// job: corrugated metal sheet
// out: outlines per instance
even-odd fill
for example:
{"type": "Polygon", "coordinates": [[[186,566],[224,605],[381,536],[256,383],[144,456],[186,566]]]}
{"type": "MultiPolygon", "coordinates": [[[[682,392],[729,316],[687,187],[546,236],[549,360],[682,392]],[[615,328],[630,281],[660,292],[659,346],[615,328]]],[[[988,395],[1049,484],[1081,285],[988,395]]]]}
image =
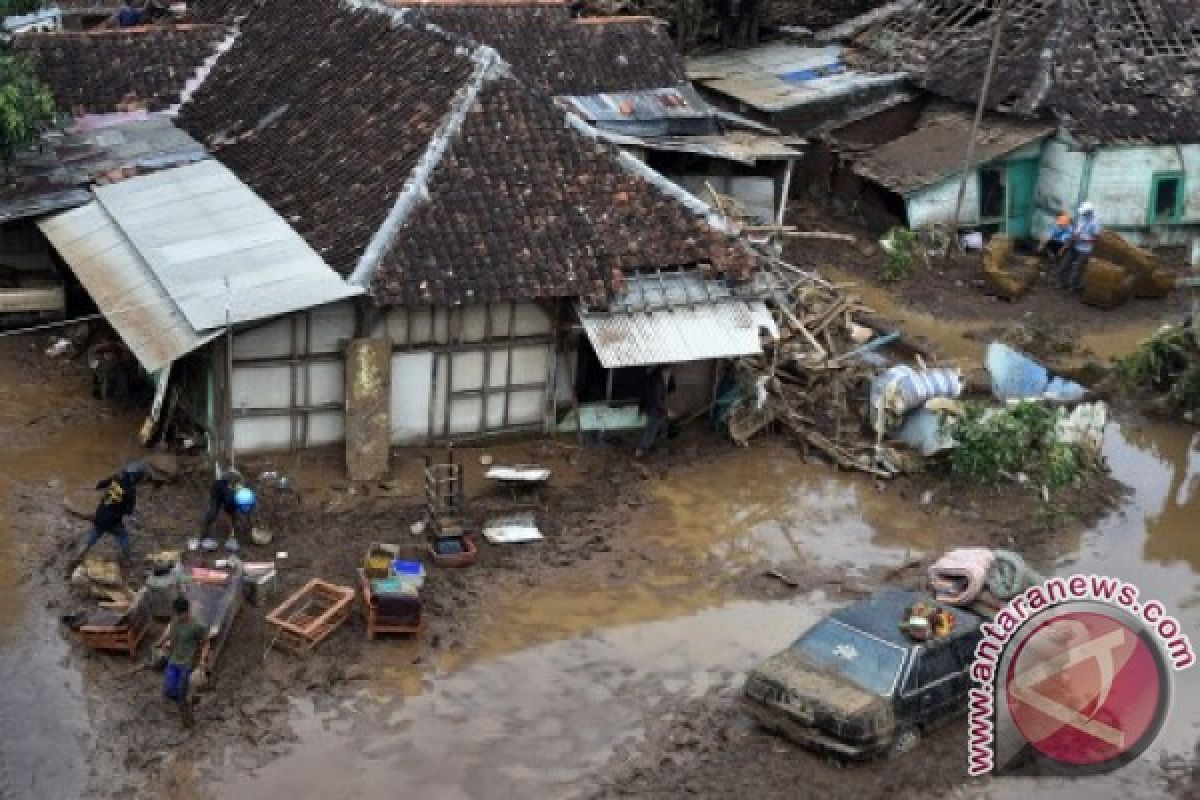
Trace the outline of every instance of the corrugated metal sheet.
{"type": "Polygon", "coordinates": [[[349,285],[336,274],[290,225],[225,167],[212,159],[94,189],[98,201],[148,266],[149,270],[197,332],[223,327],[226,319],[226,278],[232,291],[232,321],[246,322],[332,302],[361,293],[363,289],[349,285]]]}
{"type": "Polygon", "coordinates": [[[760,329],[765,328],[774,336],[778,335],[774,319],[761,301],[738,298],[729,286],[716,281],[707,281],[696,275],[672,273],[630,276],[623,291],[605,311],[579,310],[581,323],[602,365],[607,368],[673,363],[732,357],[760,353],[760,329]]]}
{"type": "Polygon", "coordinates": [[[905,80],[904,73],[866,73],[847,68],[841,59],[841,46],[810,47],[782,44],[772,44],[745,50],[730,51],[715,55],[690,59],[687,64],[688,78],[710,89],[736,99],[760,111],[771,113],[784,111],[808,103],[833,99],[878,86],[901,86],[905,80]]]}
{"type": "Polygon", "coordinates": [[[591,122],[618,121],[651,121],[669,119],[706,119],[713,116],[712,111],[706,102],[693,90],[687,87],[680,87],[578,96],[566,96],[562,98],[574,112],[591,122]]]}
{"type": "Polygon", "coordinates": [[[93,201],[85,206],[40,220],[38,225],[74,273],[106,318],[145,368],[152,373],[202,345],[217,334],[198,335],[167,293],[149,272],[141,257],[99,204],[93,201]]]}
{"type": "Polygon", "coordinates": [[[582,325],[602,365],[608,368],[674,363],[740,356],[761,353],[759,327],[775,328],[764,303],[757,301],[722,301],[648,312],[579,312],[582,325]]]}

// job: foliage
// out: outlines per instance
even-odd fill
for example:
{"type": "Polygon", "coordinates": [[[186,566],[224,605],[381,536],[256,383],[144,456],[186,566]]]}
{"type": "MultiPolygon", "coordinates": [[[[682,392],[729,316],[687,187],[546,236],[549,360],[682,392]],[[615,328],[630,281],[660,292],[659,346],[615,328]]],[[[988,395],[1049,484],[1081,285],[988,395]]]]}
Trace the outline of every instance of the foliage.
{"type": "Polygon", "coordinates": [[[878,271],[879,278],[886,282],[893,282],[910,277],[916,265],[918,236],[915,232],[899,226],[890,229],[882,241],[887,257],[885,264],[878,271]]]}
{"type": "Polygon", "coordinates": [[[0,53],[0,157],[7,163],[18,150],[36,141],[41,132],[55,121],[56,115],[54,102],[50,91],[37,77],[34,66],[27,58],[9,53],[0,53]]]}
{"type": "Polygon", "coordinates": [[[1148,388],[1166,395],[1168,404],[1178,410],[1200,410],[1200,355],[1197,351],[1190,329],[1167,326],[1117,363],[1117,375],[1127,388],[1148,388]]]}
{"type": "Polygon", "coordinates": [[[951,454],[950,469],[954,474],[982,483],[991,483],[1023,473],[1049,488],[1059,488],[1073,483],[1085,467],[1083,455],[1077,446],[1057,442],[1054,438],[1058,415],[1056,410],[1040,403],[1022,403],[1010,408],[995,410],[976,405],[968,405],[965,416],[949,423],[948,431],[958,444],[951,454]]]}

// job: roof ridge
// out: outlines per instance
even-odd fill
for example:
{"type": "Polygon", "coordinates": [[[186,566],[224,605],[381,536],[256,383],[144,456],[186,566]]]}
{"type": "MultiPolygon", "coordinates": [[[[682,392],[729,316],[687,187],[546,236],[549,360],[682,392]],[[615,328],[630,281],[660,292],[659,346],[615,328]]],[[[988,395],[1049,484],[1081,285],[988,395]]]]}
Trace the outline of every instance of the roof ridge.
{"type": "MultiPolygon", "coordinates": [[[[391,209],[368,243],[347,282],[359,286],[369,285],[379,264],[391,249],[396,237],[410,215],[427,193],[428,179],[440,163],[450,142],[458,135],[469,111],[487,82],[507,73],[507,65],[493,48],[478,43],[469,55],[476,65],[469,79],[457,92],[451,107],[408,176],[391,209]]],[[[376,0],[348,0],[348,5],[389,16],[396,27],[411,27],[405,19],[408,9],[396,9],[376,0]]],[[[450,35],[436,26],[428,25],[424,29],[442,36],[461,48],[450,35]]]]}

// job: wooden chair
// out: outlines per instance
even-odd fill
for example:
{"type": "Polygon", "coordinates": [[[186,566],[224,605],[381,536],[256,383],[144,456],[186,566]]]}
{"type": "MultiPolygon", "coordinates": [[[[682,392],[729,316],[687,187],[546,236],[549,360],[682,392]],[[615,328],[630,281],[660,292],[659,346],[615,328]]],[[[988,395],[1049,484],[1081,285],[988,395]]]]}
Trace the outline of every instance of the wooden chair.
{"type": "Polygon", "coordinates": [[[367,638],[372,641],[378,633],[393,633],[419,636],[423,629],[423,612],[419,597],[412,598],[406,603],[396,602],[393,609],[387,599],[374,594],[370,580],[363,569],[358,569],[361,587],[367,638]],[[412,607],[415,600],[415,613],[412,607]],[[401,615],[399,611],[409,612],[401,615]]]}
{"type": "Polygon", "coordinates": [[[126,653],[131,659],[135,657],[141,641],[145,636],[149,628],[151,621],[146,589],[142,588],[135,596],[131,604],[125,609],[109,609],[105,608],[89,613],[87,620],[78,629],[83,642],[91,649],[126,653]]]}

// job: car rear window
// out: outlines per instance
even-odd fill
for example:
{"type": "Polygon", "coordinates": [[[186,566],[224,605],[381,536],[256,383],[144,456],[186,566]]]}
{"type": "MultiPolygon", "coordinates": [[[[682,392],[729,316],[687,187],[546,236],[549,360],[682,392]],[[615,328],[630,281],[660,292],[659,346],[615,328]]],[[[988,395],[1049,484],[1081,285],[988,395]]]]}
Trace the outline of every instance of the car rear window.
{"type": "Polygon", "coordinates": [[[838,674],[870,692],[880,695],[891,695],[904,660],[905,650],[832,619],[827,619],[815,626],[794,643],[792,647],[812,666],[838,674]]]}

